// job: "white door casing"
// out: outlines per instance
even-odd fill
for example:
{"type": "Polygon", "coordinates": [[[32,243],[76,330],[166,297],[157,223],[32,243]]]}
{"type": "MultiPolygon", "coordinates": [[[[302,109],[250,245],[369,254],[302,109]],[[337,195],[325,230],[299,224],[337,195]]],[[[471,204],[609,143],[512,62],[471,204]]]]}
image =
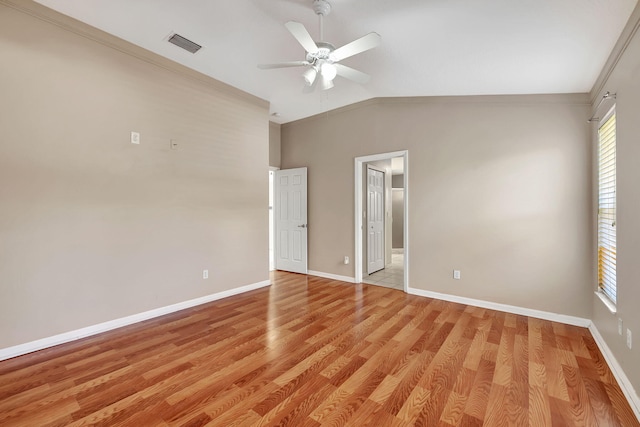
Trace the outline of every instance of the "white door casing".
{"type": "Polygon", "coordinates": [[[276,269],[298,273],[307,274],[307,240],[308,236],[307,219],[307,168],[298,168],[275,171],[275,196],[274,205],[275,209],[276,259],[276,269]]]}
{"type": "Polygon", "coordinates": [[[367,168],[367,262],[368,275],[385,268],[385,205],[384,192],[385,173],[368,165],[367,168]]]}
{"type": "Polygon", "coordinates": [[[364,196],[366,189],[365,183],[366,173],[363,173],[364,167],[367,163],[399,157],[403,158],[404,181],[403,185],[404,191],[403,239],[404,247],[404,263],[403,267],[404,281],[404,291],[408,292],[410,288],[410,274],[409,268],[410,262],[411,246],[409,230],[409,220],[410,214],[409,210],[410,196],[409,171],[409,154],[408,150],[402,150],[393,152],[381,153],[357,157],[354,158],[354,201],[355,255],[354,263],[355,275],[355,283],[361,283],[362,281],[366,263],[364,237],[367,230],[365,198],[364,196]]]}

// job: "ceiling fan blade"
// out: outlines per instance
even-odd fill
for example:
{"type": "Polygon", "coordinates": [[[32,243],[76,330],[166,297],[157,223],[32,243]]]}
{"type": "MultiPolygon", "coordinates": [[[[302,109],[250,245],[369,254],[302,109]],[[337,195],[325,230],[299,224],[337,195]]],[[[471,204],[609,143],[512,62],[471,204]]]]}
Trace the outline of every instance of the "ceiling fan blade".
{"type": "Polygon", "coordinates": [[[267,64],[258,64],[258,68],[263,69],[270,69],[281,68],[294,67],[310,65],[310,63],[306,61],[292,61],[288,62],[279,63],[267,64]]]}
{"type": "Polygon", "coordinates": [[[381,36],[374,32],[372,32],[335,50],[331,53],[331,57],[334,62],[336,62],[346,58],[365,51],[373,48],[377,46],[381,43],[381,36]]]}
{"type": "Polygon", "coordinates": [[[318,51],[318,47],[306,29],[303,24],[294,21],[290,21],[285,24],[285,26],[302,46],[308,53],[315,53],[318,51]]]}
{"type": "Polygon", "coordinates": [[[345,66],[341,64],[333,64],[336,68],[337,74],[348,79],[361,84],[365,84],[370,80],[370,76],[367,74],[349,67],[345,66]]]}

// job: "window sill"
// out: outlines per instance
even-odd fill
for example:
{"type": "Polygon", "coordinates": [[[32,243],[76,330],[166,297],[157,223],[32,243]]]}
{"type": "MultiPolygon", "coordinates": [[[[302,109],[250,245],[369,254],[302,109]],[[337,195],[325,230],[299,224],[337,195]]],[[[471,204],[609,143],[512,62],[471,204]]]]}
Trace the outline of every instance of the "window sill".
{"type": "Polygon", "coordinates": [[[600,299],[612,314],[616,314],[617,310],[616,306],[604,293],[600,291],[596,291],[595,293],[600,299]]]}

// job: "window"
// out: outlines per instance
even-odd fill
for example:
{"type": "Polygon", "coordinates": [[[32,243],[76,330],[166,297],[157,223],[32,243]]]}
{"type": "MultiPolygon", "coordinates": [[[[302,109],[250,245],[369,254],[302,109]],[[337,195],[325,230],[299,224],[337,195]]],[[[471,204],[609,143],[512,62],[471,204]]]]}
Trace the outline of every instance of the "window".
{"type": "Polygon", "coordinates": [[[615,305],[616,301],[616,116],[614,107],[600,123],[598,131],[598,260],[598,288],[615,305]]]}

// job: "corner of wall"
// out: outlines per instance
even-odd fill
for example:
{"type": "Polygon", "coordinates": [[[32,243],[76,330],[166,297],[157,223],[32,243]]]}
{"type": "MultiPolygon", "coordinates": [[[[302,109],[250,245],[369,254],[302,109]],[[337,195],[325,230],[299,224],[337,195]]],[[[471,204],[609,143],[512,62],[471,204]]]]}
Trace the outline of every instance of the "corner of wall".
{"type": "Polygon", "coordinates": [[[636,417],[640,422],[640,398],[637,393],[632,384],[603,337],[598,330],[595,323],[591,322],[589,329],[606,361],[611,370],[623,393],[627,399],[636,417]]]}
{"type": "Polygon", "coordinates": [[[281,125],[277,123],[269,121],[269,166],[279,168],[281,167],[281,125]]]}
{"type": "Polygon", "coordinates": [[[597,102],[597,98],[600,96],[601,92],[605,90],[604,87],[611,74],[640,26],[640,2],[638,2],[635,7],[608,58],[590,92],[591,103],[593,104],[597,102]]]}

